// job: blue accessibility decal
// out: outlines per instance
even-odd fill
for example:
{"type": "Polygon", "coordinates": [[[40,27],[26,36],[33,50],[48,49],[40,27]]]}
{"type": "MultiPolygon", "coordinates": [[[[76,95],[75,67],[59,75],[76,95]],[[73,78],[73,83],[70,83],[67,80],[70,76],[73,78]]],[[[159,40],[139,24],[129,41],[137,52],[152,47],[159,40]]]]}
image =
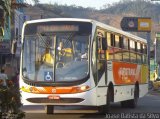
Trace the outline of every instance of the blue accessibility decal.
{"type": "Polygon", "coordinates": [[[53,79],[53,72],[47,71],[45,72],[44,73],[44,80],[47,81],[52,81],[53,79]]]}

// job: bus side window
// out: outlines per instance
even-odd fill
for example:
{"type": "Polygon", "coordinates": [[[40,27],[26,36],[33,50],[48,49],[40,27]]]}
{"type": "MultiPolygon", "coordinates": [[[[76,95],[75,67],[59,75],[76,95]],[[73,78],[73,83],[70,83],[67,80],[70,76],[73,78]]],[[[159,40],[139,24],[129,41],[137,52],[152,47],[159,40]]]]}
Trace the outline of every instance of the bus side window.
{"type": "Polygon", "coordinates": [[[142,61],[141,46],[140,42],[137,42],[137,63],[141,63],[142,61]]]}
{"type": "Polygon", "coordinates": [[[120,60],[123,60],[123,50],[124,46],[123,42],[124,38],[123,36],[120,36],[119,45],[121,53],[121,57],[122,59],[120,60]]]}
{"type": "Polygon", "coordinates": [[[146,44],[142,44],[142,63],[145,64],[147,63],[147,45],[146,44]]]}
{"type": "Polygon", "coordinates": [[[115,38],[114,34],[111,34],[111,46],[114,47],[115,45],[115,38]]]}
{"type": "Polygon", "coordinates": [[[120,47],[119,45],[120,48],[124,48],[123,39],[125,38],[122,36],[120,36],[120,44],[119,42],[120,47]]]}
{"type": "Polygon", "coordinates": [[[107,43],[108,47],[107,51],[106,55],[107,53],[107,60],[113,60],[113,59],[114,55],[113,57],[114,53],[113,55],[114,48],[113,50],[114,42],[114,35],[108,32],[107,33],[107,43]]]}
{"type": "Polygon", "coordinates": [[[107,43],[108,47],[111,47],[111,34],[107,32],[107,43]]]}
{"type": "Polygon", "coordinates": [[[118,35],[115,35],[115,47],[119,47],[120,46],[119,43],[120,40],[118,35]]]}
{"type": "Polygon", "coordinates": [[[136,53],[136,45],[135,41],[131,39],[130,42],[130,58],[131,62],[136,63],[137,62],[136,53]]]}
{"type": "Polygon", "coordinates": [[[122,50],[123,54],[123,60],[125,61],[129,61],[130,60],[129,57],[129,39],[128,38],[124,36],[123,39],[123,52],[122,50]]]}
{"type": "Polygon", "coordinates": [[[114,52],[114,56],[115,60],[123,61],[122,60],[122,51],[120,47],[120,36],[119,35],[115,35],[115,43],[114,52]]]}
{"type": "Polygon", "coordinates": [[[103,60],[105,60],[106,57],[105,54],[106,56],[105,52],[107,49],[107,44],[106,39],[103,34],[98,32],[97,42],[98,44],[98,59],[103,60]]]}

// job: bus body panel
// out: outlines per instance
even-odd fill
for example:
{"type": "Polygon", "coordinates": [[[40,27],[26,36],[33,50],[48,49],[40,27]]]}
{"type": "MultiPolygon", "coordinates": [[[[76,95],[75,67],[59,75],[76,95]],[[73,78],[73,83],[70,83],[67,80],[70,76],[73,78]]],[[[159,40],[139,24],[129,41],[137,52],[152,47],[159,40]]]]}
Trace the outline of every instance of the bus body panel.
{"type": "Polygon", "coordinates": [[[134,87],[136,86],[132,85],[124,85],[126,86],[122,85],[124,86],[114,86],[114,93],[115,91],[114,95],[115,94],[114,98],[114,102],[116,102],[123,101],[127,99],[127,100],[132,99],[133,99],[134,95],[134,87]]]}
{"type": "Polygon", "coordinates": [[[108,87],[106,86],[97,86],[97,106],[104,105],[106,105],[107,97],[106,99],[107,95],[107,91],[108,87]]]}

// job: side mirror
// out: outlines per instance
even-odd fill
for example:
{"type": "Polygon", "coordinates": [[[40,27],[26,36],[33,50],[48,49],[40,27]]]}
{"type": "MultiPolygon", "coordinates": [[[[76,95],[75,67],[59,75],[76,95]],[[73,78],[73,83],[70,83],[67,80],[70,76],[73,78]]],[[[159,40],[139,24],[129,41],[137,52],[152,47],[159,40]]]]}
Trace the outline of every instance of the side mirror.
{"type": "Polygon", "coordinates": [[[103,37],[102,40],[102,50],[107,50],[107,43],[106,38],[103,37]]]}

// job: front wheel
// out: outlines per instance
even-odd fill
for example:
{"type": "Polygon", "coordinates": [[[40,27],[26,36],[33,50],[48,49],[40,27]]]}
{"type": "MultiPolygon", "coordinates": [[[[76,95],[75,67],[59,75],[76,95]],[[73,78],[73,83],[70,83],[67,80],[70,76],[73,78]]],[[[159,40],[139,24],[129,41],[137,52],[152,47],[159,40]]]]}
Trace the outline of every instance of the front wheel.
{"type": "Polygon", "coordinates": [[[52,105],[46,105],[45,108],[46,114],[53,114],[54,112],[54,106],[52,105]]]}

